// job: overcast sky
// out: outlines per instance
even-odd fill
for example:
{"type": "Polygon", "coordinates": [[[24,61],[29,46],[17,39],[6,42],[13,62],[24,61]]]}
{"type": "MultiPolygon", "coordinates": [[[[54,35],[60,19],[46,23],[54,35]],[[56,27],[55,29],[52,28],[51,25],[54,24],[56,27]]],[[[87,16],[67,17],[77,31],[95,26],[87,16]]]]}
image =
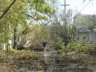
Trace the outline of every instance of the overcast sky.
{"type": "MultiPolygon", "coordinates": [[[[66,8],[68,9],[72,9],[73,11],[73,13],[80,12],[83,14],[96,14],[96,0],[94,0],[90,2],[88,0],[85,2],[83,3],[82,1],[84,0],[66,0],[66,3],[71,5],[66,8]]],[[[64,8],[64,7],[60,5],[63,4],[64,4],[64,0],[59,0],[58,5],[59,11],[62,12],[64,8]]]]}

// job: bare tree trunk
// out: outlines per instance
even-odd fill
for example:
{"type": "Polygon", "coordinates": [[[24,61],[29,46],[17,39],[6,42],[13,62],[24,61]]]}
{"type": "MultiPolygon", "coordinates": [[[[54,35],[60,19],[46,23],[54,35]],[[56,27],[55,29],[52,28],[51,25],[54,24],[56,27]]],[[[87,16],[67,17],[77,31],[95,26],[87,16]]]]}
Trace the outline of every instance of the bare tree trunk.
{"type": "Polygon", "coordinates": [[[17,30],[18,29],[14,28],[14,34],[13,43],[13,47],[15,50],[17,45],[16,38],[16,34],[17,30]]]}

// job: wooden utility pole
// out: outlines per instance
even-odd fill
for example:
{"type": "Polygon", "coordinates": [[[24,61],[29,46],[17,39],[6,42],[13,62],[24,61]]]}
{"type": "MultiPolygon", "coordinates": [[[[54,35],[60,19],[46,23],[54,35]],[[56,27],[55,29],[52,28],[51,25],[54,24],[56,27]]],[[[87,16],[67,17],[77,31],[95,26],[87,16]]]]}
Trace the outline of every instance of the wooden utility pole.
{"type": "Polygon", "coordinates": [[[67,44],[67,27],[66,29],[67,25],[66,12],[66,7],[70,5],[68,4],[66,4],[66,0],[64,0],[64,6],[63,4],[64,8],[64,28],[65,26],[64,30],[65,28],[64,32],[65,32],[64,34],[65,38],[64,36],[65,43],[65,47],[67,44]]]}

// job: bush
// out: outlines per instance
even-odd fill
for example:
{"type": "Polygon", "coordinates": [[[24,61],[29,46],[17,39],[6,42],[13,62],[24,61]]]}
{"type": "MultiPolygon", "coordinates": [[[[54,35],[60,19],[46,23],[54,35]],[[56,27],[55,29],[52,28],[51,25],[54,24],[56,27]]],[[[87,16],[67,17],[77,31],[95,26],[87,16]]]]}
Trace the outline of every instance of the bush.
{"type": "Polygon", "coordinates": [[[11,49],[10,54],[10,55],[14,56],[12,57],[20,60],[25,60],[34,59],[38,59],[40,56],[40,54],[36,52],[28,50],[17,50],[11,49]]]}
{"type": "Polygon", "coordinates": [[[85,41],[81,42],[77,41],[73,41],[69,43],[66,48],[67,52],[75,51],[80,52],[88,53],[93,50],[94,50],[93,46],[89,43],[85,41]]]}
{"type": "Polygon", "coordinates": [[[4,62],[8,62],[10,60],[11,61],[15,59],[18,60],[30,60],[39,59],[41,55],[38,53],[33,51],[25,50],[19,50],[11,49],[9,53],[6,53],[6,51],[0,51],[0,61],[4,62]]]}

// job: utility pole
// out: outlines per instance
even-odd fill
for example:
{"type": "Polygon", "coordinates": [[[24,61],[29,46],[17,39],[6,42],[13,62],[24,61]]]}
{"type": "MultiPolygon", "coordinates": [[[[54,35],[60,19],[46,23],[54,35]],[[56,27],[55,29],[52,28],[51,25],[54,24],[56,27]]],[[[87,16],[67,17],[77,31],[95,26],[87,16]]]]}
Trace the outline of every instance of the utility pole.
{"type": "Polygon", "coordinates": [[[70,5],[68,4],[66,4],[66,0],[64,0],[64,5],[61,6],[64,6],[64,25],[65,29],[64,27],[65,31],[64,29],[65,33],[64,34],[65,38],[64,36],[65,44],[65,48],[67,44],[67,27],[66,29],[67,25],[66,12],[66,7],[70,5]]]}

